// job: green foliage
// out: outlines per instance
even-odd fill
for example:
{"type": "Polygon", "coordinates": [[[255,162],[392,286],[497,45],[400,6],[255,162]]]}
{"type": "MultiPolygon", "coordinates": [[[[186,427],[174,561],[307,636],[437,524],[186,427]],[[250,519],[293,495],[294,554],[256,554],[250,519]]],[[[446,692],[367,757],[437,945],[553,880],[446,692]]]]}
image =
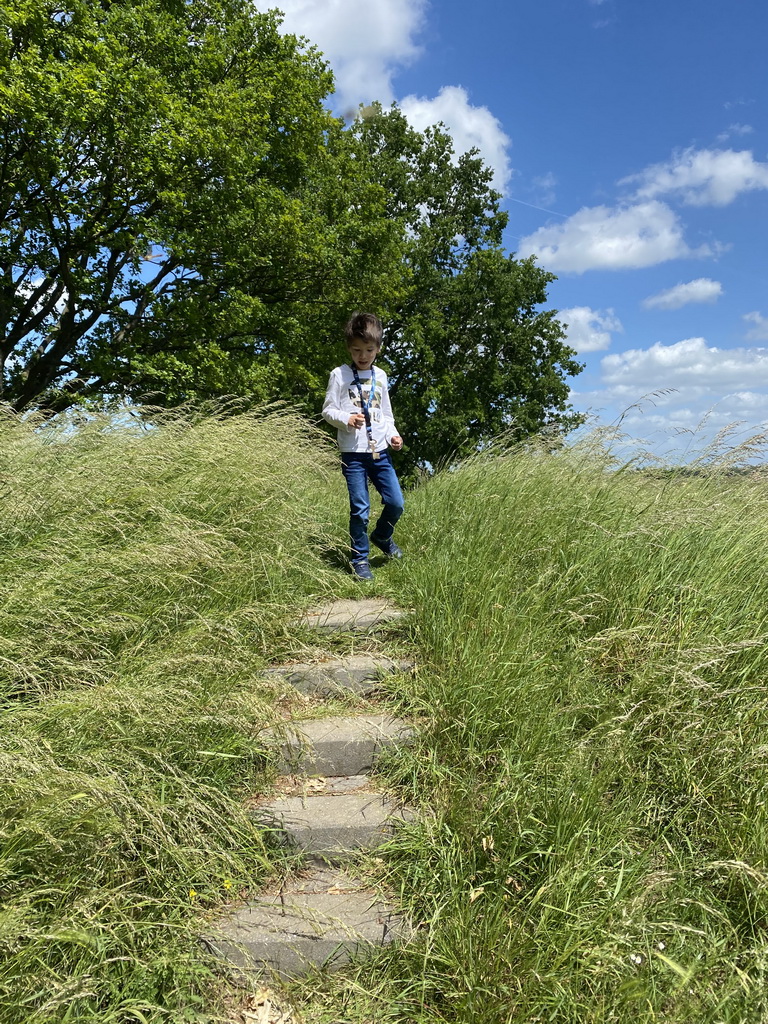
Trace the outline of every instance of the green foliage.
{"type": "Polygon", "coordinates": [[[383,193],[360,173],[343,128],[321,105],[333,81],[319,54],[301,49],[293,37],[280,35],[274,15],[258,14],[246,0],[127,0],[103,5],[77,0],[0,4],[0,131],[4,140],[0,173],[0,398],[18,410],[33,404],[53,410],[70,405],[77,396],[154,396],[173,405],[188,398],[237,393],[262,398],[276,389],[259,359],[279,351],[288,377],[302,356],[294,351],[297,326],[332,307],[348,306],[361,291],[379,303],[391,287],[381,280],[399,255],[394,228],[383,215],[383,193]]]}
{"type": "Polygon", "coordinates": [[[426,462],[436,465],[476,449],[505,430],[519,440],[547,426],[569,429],[581,421],[567,404],[569,389],[565,377],[581,372],[554,313],[537,308],[546,302],[546,285],[554,278],[529,259],[518,262],[501,248],[501,235],[508,216],[499,209],[500,195],[491,188],[491,172],[474,152],[455,157],[450,136],[438,126],[420,134],[409,126],[403,114],[395,108],[385,112],[375,106],[366,109],[355,130],[373,176],[387,190],[389,215],[403,226],[408,280],[401,299],[390,309],[387,323],[385,357],[393,376],[392,397],[397,419],[408,446],[400,461],[406,471],[426,462]]]}

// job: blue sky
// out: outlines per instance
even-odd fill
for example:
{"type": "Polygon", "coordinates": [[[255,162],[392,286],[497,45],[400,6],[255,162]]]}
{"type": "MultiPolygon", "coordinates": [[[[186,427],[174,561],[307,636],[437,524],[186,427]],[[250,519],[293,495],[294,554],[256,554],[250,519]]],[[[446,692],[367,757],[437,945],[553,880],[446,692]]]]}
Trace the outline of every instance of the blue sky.
{"type": "Polygon", "coordinates": [[[397,101],[416,128],[443,120],[461,151],[476,145],[494,170],[510,219],[505,246],[520,255],[536,254],[541,264],[559,275],[548,293],[587,369],[573,381],[572,404],[610,424],[628,409],[621,426],[658,450],[681,451],[691,443],[689,432],[707,418],[698,440],[732,423],[741,423],[740,434],[768,428],[768,129],[766,114],[768,94],[768,7],[763,0],[525,0],[473,0],[282,0],[286,30],[308,37],[327,55],[337,77],[334,111],[351,115],[360,103],[397,101]]]}

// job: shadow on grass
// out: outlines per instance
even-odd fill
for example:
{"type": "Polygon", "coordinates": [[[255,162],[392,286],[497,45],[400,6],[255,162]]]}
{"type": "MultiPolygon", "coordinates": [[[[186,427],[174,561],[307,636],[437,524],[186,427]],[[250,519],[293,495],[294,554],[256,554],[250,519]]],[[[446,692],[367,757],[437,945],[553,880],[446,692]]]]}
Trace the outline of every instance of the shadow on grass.
{"type": "MultiPolygon", "coordinates": [[[[312,548],[324,563],[331,568],[344,571],[348,575],[352,575],[351,566],[348,549],[334,544],[329,544],[327,539],[320,536],[310,536],[309,541],[312,548]]],[[[379,568],[387,564],[388,558],[383,554],[372,554],[368,563],[374,568],[379,568]]]]}
{"type": "Polygon", "coordinates": [[[325,564],[334,569],[341,569],[350,572],[350,561],[346,549],[334,544],[329,544],[327,538],[319,536],[310,536],[309,541],[311,547],[325,564]]]}

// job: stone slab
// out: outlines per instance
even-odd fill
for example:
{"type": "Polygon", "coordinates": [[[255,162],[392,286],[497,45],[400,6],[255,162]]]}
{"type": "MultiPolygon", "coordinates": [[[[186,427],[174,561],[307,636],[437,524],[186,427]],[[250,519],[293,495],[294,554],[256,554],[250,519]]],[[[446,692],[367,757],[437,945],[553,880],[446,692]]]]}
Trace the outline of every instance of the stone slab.
{"type": "Polygon", "coordinates": [[[259,808],[257,816],[260,821],[281,829],[298,849],[311,856],[330,863],[343,863],[356,851],[374,848],[391,835],[393,818],[403,820],[412,816],[403,806],[383,795],[368,792],[339,795],[320,795],[304,798],[297,796],[280,798],[259,808]]]}
{"type": "Polygon", "coordinates": [[[214,953],[231,965],[245,971],[271,971],[285,978],[301,977],[314,967],[337,968],[356,953],[385,944],[404,932],[404,927],[389,905],[377,899],[373,893],[358,886],[346,875],[325,868],[309,878],[290,885],[277,894],[241,908],[219,922],[205,940],[214,953]]]}
{"type": "MultiPolygon", "coordinates": [[[[341,794],[365,791],[370,792],[379,792],[379,786],[373,784],[371,778],[366,774],[353,776],[329,777],[316,776],[310,777],[299,775],[291,775],[279,777],[275,784],[275,799],[279,797],[299,797],[306,798],[319,795],[328,795],[334,793],[341,794]]],[[[263,806],[265,801],[262,799],[250,805],[253,809],[263,806]]]]}
{"type": "Polygon", "coordinates": [[[318,792],[317,795],[332,794],[342,794],[351,793],[366,789],[372,784],[369,775],[356,775],[354,776],[328,777],[324,780],[326,786],[322,792],[318,792]]]}
{"type": "MultiPolygon", "coordinates": [[[[402,720],[386,715],[368,715],[364,716],[338,716],[291,723],[284,732],[280,754],[280,772],[287,774],[299,771],[311,775],[334,776],[350,776],[363,774],[371,768],[379,751],[395,744],[408,742],[413,730],[402,720]]],[[[275,730],[269,729],[263,734],[267,740],[278,737],[275,730]]]]}
{"type": "Polygon", "coordinates": [[[408,671],[413,668],[414,662],[367,655],[353,655],[348,657],[315,662],[273,667],[266,670],[265,675],[280,678],[304,694],[325,696],[348,692],[365,695],[374,691],[385,676],[398,671],[408,671]]]}
{"type": "Polygon", "coordinates": [[[298,624],[310,627],[324,632],[370,632],[380,626],[404,617],[405,613],[386,599],[367,599],[363,600],[340,600],[307,610],[298,621],[298,624]]]}

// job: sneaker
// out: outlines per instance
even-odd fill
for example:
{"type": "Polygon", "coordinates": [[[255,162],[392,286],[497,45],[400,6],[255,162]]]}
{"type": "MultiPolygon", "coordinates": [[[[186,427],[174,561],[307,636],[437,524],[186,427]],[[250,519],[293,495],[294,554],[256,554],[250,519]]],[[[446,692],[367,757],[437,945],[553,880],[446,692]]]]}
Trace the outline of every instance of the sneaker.
{"type": "Polygon", "coordinates": [[[403,559],[403,551],[397,546],[393,540],[386,543],[382,543],[376,539],[375,535],[371,535],[370,539],[372,543],[382,551],[387,557],[395,559],[403,559]]]}
{"type": "Polygon", "coordinates": [[[367,561],[351,562],[352,573],[359,579],[364,580],[372,580],[375,578],[367,561]]]}

